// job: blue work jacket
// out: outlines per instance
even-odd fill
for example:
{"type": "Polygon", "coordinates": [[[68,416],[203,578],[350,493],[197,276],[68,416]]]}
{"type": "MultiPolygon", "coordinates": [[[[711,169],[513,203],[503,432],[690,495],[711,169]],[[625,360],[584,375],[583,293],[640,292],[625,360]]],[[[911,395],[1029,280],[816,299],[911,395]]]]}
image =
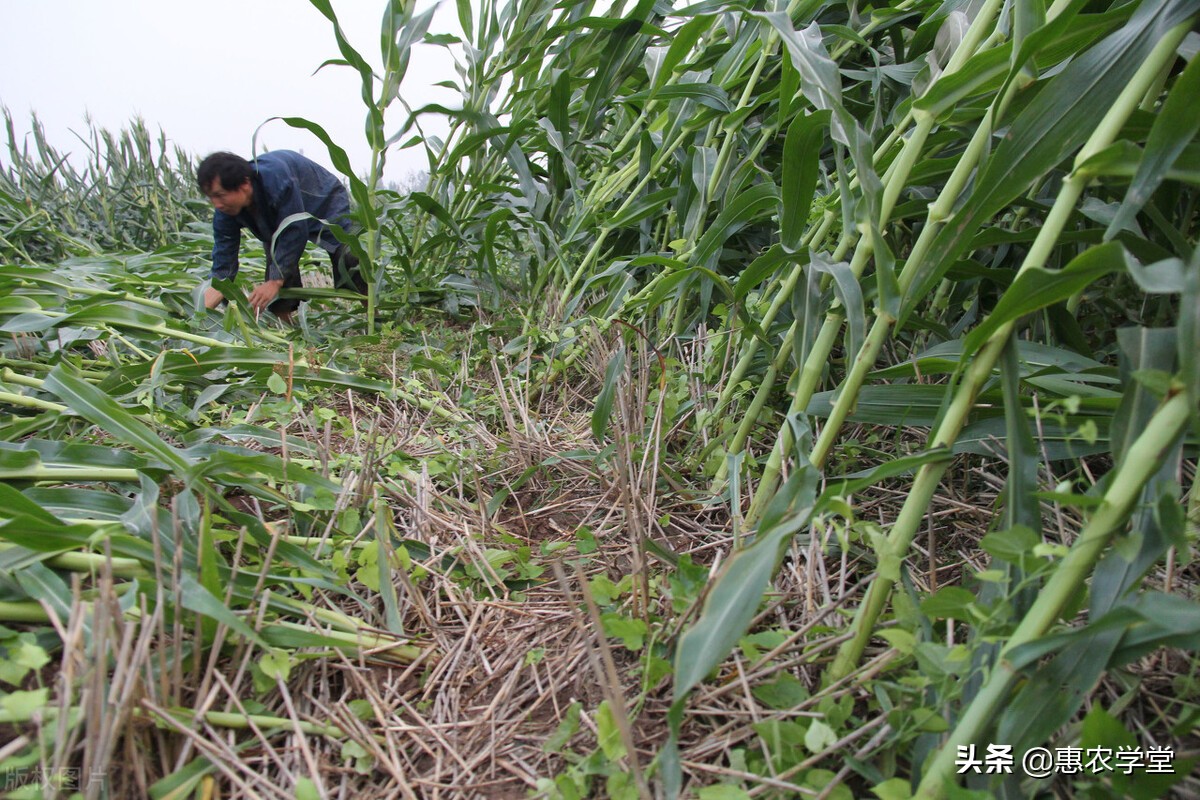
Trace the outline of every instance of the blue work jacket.
{"type": "Polygon", "coordinates": [[[347,230],[350,226],[348,193],[338,177],[301,154],[292,151],[280,150],[264,153],[251,163],[255,170],[251,178],[253,190],[252,206],[235,216],[214,210],[213,226],[214,240],[211,275],[215,279],[232,279],[238,272],[241,229],[246,228],[267,246],[267,280],[278,279],[299,285],[299,260],[308,241],[315,242],[330,253],[339,246],[328,225],[336,224],[347,230]],[[289,222],[281,231],[280,226],[289,216],[303,212],[313,216],[289,222]]]}

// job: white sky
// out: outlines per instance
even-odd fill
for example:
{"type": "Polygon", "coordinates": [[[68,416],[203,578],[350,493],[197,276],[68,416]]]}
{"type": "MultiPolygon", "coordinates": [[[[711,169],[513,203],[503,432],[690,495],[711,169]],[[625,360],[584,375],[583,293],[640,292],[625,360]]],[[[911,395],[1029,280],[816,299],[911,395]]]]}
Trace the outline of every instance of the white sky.
{"type": "MultiPolygon", "coordinates": [[[[216,150],[229,150],[250,158],[253,131],[271,116],[299,116],[320,124],[348,153],[356,173],[366,173],[369,156],[363,125],[366,113],[357,72],[346,66],[328,66],[312,74],[325,60],[340,57],[330,22],[306,0],[206,0],[200,3],[165,0],[0,0],[0,103],[11,111],[19,137],[28,132],[30,111],[38,113],[51,144],[64,153],[84,149],[72,131],[85,132],[87,114],[98,125],[115,132],[139,115],[156,135],[160,128],[171,141],[197,157],[216,150]]],[[[457,80],[449,54],[442,47],[416,45],[400,96],[413,108],[435,101],[452,108],[460,105],[458,93],[431,85],[438,80],[457,80]]],[[[348,41],[373,65],[380,64],[380,26],[385,0],[331,0],[348,41]]],[[[259,134],[259,149],[295,149],[330,167],[324,145],[311,134],[273,120],[259,134]]],[[[426,166],[422,148],[390,150],[385,180],[399,181],[426,166]]],[[[458,32],[454,3],[442,3],[430,32],[458,32]]],[[[389,136],[403,123],[407,112],[397,102],[389,112],[385,129],[389,136]]],[[[443,117],[425,115],[420,120],[428,133],[444,134],[448,127],[443,117]]],[[[419,0],[419,9],[429,8],[431,0],[419,0]]]]}

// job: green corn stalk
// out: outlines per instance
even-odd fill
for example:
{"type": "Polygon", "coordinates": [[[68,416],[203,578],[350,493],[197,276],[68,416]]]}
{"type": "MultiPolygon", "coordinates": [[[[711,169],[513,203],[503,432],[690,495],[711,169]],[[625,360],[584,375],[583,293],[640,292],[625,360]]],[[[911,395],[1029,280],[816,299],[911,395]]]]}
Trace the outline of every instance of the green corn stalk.
{"type": "MultiPolygon", "coordinates": [[[[868,371],[872,367],[894,319],[886,309],[880,309],[871,330],[842,385],[833,411],[809,455],[810,461],[819,467],[823,465],[843,421],[856,401],[859,389],[868,371]]],[[[933,114],[915,114],[916,123],[891,167],[882,191],[880,214],[880,227],[886,223],[935,123],[933,114]]],[[[788,414],[802,412],[810,401],[844,320],[844,313],[835,307],[828,314],[800,373],[798,385],[788,414]]],[[[790,426],[784,425],[780,430],[746,516],[747,524],[753,524],[775,491],[783,461],[792,446],[790,426]]],[[[939,80],[947,80],[956,74],[978,50],[990,30],[1000,3],[988,3],[979,12],[939,80]]],[[[942,198],[953,197],[969,176],[978,159],[978,149],[968,148],[942,194],[942,198]]],[[[855,278],[860,278],[875,249],[875,236],[859,237],[849,269],[855,278]]],[[[936,227],[926,224],[909,262],[917,261],[922,241],[930,242],[936,227]]],[[[992,130],[986,119],[977,129],[974,141],[983,141],[992,130]]],[[[839,262],[852,240],[846,235],[831,258],[839,262]]],[[[733,443],[739,452],[744,436],[740,431],[733,443]]],[[[752,358],[756,343],[751,341],[747,355],[752,358]]],[[[903,275],[898,279],[902,290],[905,285],[903,275]]],[[[898,137],[902,128],[897,126],[893,134],[898,137]]],[[[740,380],[741,375],[736,371],[733,376],[740,380]]]]}
{"type": "MultiPolygon", "coordinates": [[[[1128,83],[1075,158],[1076,167],[1112,142],[1129,115],[1141,101],[1146,91],[1163,66],[1175,58],[1175,49],[1189,28],[1189,23],[1175,27],[1159,42],[1128,83]]],[[[990,375],[1015,324],[1013,320],[1000,326],[986,342],[966,369],[940,425],[930,440],[930,449],[950,448],[964,426],[977,394],[990,375]]],[[[859,661],[894,583],[893,579],[881,574],[870,586],[852,624],[853,638],[843,645],[829,670],[829,678],[834,681],[844,678],[859,661]]],[[[906,555],[948,461],[922,466],[888,538],[888,551],[901,557],[906,555]]],[[[1074,172],[1064,183],[1018,274],[1043,265],[1062,232],[1069,216],[1089,179],[1074,172]]]]}
{"type": "Polygon", "coordinates": [[[348,236],[346,242],[360,258],[360,268],[368,285],[367,304],[367,334],[373,334],[382,278],[380,267],[382,248],[380,185],[388,151],[395,142],[395,137],[388,137],[384,128],[386,111],[399,97],[400,85],[407,72],[411,46],[423,36],[432,17],[433,9],[414,16],[414,5],[404,0],[389,0],[381,24],[381,52],[383,67],[376,95],[376,74],[370,65],[345,37],[329,0],[309,0],[331,24],[345,65],[354,69],[360,76],[362,98],[367,110],[366,130],[371,152],[367,177],[365,181],[355,174],[343,149],[336,145],[321,126],[301,118],[283,118],[286,124],[311,131],[324,143],[335,166],[347,177],[356,206],[355,215],[366,236],[366,249],[362,249],[355,236],[348,236]]]}
{"type": "Polygon", "coordinates": [[[983,686],[960,717],[957,724],[923,776],[916,794],[922,800],[933,800],[944,797],[955,779],[958,747],[978,741],[1002,706],[1018,674],[1007,658],[1014,649],[1043,637],[1056,623],[1073,596],[1085,586],[1102,552],[1127,519],[1145,484],[1159,468],[1167,453],[1176,443],[1188,424],[1196,399],[1176,386],[1164,403],[1129,449],[1123,462],[1117,469],[1101,503],[1066,555],[1042,588],[1034,604],[1005,644],[983,686]]]}

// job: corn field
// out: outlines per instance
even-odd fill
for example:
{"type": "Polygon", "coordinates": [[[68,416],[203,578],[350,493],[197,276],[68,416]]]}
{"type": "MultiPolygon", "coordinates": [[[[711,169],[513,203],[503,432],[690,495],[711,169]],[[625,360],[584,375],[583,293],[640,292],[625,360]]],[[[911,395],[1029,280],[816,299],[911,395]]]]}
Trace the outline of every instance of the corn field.
{"type": "Polygon", "coordinates": [[[0,763],[8,797],[224,797],[855,798],[1200,797],[1199,491],[1200,387],[1200,0],[893,0],[887,3],[480,0],[419,12],[402,0],[383,1],[380,51],[346,39],[329,0],[309,1],[331,24],[330,65],[360,76],[370,165],[361,175],[316,119],[281,118],[319,139],[350,188],[368,302],[323,285],[312,257],[295,329],[256,316],[243,297],[267,263],[258,243],[243,243],[243,279],[225,312],[205,311],[200,294],[212,246],[210,210],[195,185],[193,159],[137,120],[124,132],[91,131],[82,160],[64,156],[37,126],[22,139],[5,111],[8,147],[0,168],[0,763]],[[460,106],[405,104],[412,48],[445,47],[455,55],[460,106]],[[428,184],[406,193],[383,186],[387,157],[405,147],[427,157],[428,184]],[[462,36],[429,33],[435,13],[455,16],[462,36]],[[451,119],[448,137],[423,133],[430,114],[451,119]]]}

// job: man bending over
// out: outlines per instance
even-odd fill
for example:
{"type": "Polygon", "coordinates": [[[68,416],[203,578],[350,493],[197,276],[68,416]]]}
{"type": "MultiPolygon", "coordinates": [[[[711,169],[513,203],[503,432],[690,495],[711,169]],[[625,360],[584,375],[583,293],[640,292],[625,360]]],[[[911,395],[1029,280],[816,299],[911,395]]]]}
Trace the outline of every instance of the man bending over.
{"type": "MultiPolygon", "coordinates": [[[[282,150],[265,153],[252,162],[229,152],[216,152],[206,157],[197,168],[198,187],[214,205],[213,230],[212,279],[232,280],[238,273],[241,229],[245,228],[266,245],[266,280],[254,287],[247,300],[255,310],[268,309],[287,324],[301,300],[277,298],[281,289],[302,287],[299,260],[308,241],[317,243],[330,254],[335,286],[367,294],[367,286],[359,272],[357,258],[333,236],[330,225],[350,230],[348,194],[338,177],[299,153],[282,150]]],[[[215,309],[225,300],[221,293],[210,286],[203,295],[206,308],[215,309]]]]}

